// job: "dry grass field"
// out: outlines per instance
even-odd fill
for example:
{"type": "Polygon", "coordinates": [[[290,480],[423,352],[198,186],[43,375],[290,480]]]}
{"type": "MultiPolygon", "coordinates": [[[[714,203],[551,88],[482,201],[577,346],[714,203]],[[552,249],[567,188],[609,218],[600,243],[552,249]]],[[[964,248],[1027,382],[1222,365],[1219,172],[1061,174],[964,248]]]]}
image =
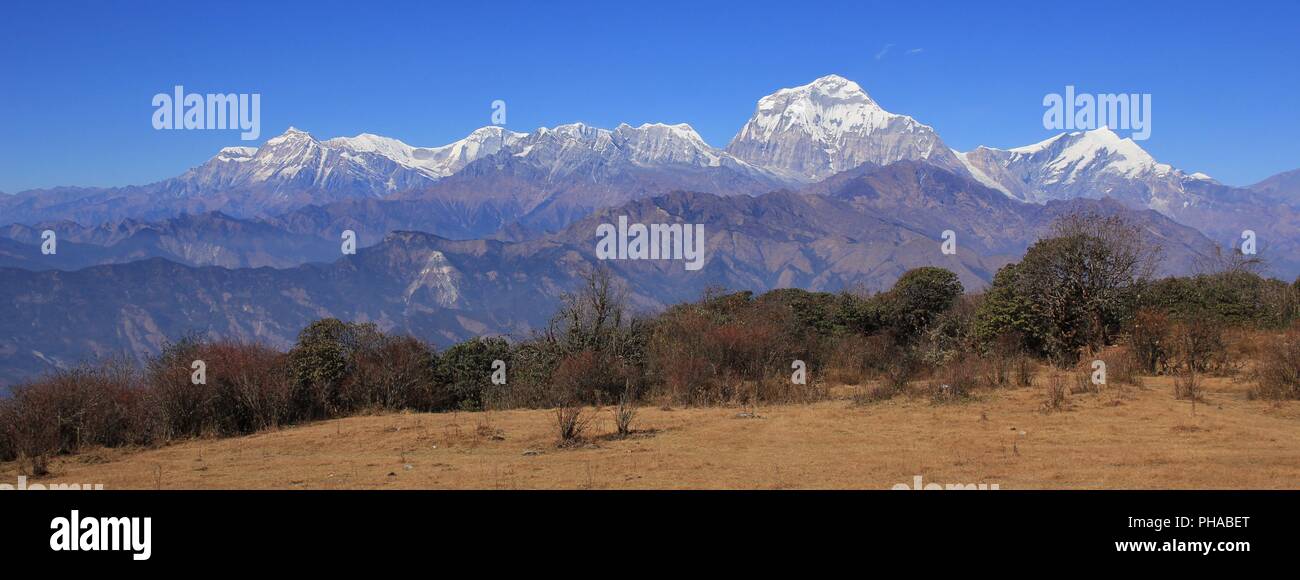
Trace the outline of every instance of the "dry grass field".
{"type": "MultiPolygon", "coordinates": [[[[869,405],[854,405],[849,398],[857,387],[837,387],[830,400],[813,404],[759,407],[754,417],[737,408],[641,408],[632,437],[615,439],[611,408],[602,409],[590,428],[588,444],[563,450],[555,446],[555,411],[531,410],[433,414],[401,413],[345,418],[235,438],[193,440],[155,449],[99,449],[53,460],[50,476],[30,481],[102,483],[106,489],[190,489],[194,488],[281,489],[719,489],[889,488],[922,475],[925,482],[998,484],[1001,489],[1300,488],[1300,402],[1276,403],[1246,400],[1246,384],[1220,378],[1207,380],[1205,400],[1195,406],[1172,397],[1172,378],[1145,378],[1143,387],[1109,387],[1098,393],[1071,395],[1066,410],[1043,412],[1044,376],[1032,387],[979,392],[973,401],[935,406],[925,397],[902,397],[869,405]]],[[[2,481],[15,482],[20,466],[0,463],[2,481]]]]}

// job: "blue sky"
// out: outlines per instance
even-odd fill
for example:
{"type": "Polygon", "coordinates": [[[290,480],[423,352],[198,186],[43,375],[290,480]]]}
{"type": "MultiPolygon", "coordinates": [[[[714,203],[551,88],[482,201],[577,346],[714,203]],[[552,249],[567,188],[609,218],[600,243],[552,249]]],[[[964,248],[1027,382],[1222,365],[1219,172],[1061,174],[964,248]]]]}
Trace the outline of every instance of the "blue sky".
{"type": "Polygon", "coordinates": [[[262,141],[294,125],[320,138],[373,132],[425,147],[444,144],[490,122],[492,100],[506,100],[509,128],[521,131],[578,120],[601,127],[648,122],[691,123],[713,146],[725,146],[765,94],[834,72],[859,82],[883,107],[930,124],[953,148],[1012,147],[1039,141],[1054,133],[1042,128],[1043,96],[1072,84],[1082,92],[1152,94],[1152,135],[1141,145],[1161,161],[1240,185],[1300,166],[1300,33],[1300,2],[1017,2],[971,3],[909,2],[512,2],[212,2],[47,2],[7,1],[4,34],[0,36],[0,192],[61,185],[118,185],[156,181],[203,162],[224,145],[242,145],[236,131],[154,131],[150,98],[180,83],[190,91],[262,93],[262,141]]]}

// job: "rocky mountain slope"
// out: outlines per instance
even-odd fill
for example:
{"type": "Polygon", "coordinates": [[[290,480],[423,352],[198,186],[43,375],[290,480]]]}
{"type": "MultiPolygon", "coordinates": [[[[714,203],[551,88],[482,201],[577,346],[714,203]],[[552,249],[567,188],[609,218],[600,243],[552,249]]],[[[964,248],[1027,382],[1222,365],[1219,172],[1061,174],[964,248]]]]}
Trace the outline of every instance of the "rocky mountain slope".
{"type": "Polygon", "coordinates": [[[970,290],[984,286],[1001,265],[1015,259],[1060,213],[1078,211],[1123,212],[1144,229],[1152,243],[1166,246],[1167,268],[1190,263],[1211,244],[1203,236],[1152,211],[1135,212],[1114,201],[1074,200],[1040,205],[1017,202],[966,177],[925,163],[902,162],[838,178],[813,192],[780,191],[757,196],[726,196],[682,192],[640,199],[595,212],[555,233],[517,242],[494,240],[452,240],[420,232],[391,232],[381,242],[327,264],[308,264],[285,269],[193,267],[158,258],[87,268],[71,272],[0,269],[0,380],[10,381],[89,358],[120,354],[140,358],[188,332],[268,342],[283,347],[311,320],[327,316],[375,322],[385,329],[410,333],[443,345],[475,335],[505,333],[521,336],[544,326],[561,294],[576,287],[581,271],[601,265],[609,267],[639,310],[650,311],[697,296],[711,286],[758,291],[793,286],[813,290],[882,290],[908,269],[929,264],[954,270],[970,290]],[[598,226],[617,223],[621,216],[633,223],[704,224],[704,267],[692,272],[679,260],[598,260],[595,251],[598,226]],[[957,253],[948,256],[939,250],[943,230],[957,233],[957,253]]]}

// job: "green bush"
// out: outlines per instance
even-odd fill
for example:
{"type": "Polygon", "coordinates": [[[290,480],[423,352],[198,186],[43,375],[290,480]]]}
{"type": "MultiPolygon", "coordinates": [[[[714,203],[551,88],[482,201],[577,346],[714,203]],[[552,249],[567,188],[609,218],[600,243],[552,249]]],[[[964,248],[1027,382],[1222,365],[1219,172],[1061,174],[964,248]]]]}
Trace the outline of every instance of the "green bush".
{"type": "Polygon", "coordinates": [[[451,405],[461,409],[484,409],[485,394],[493,389],[491,378],[493,370],[492,365],[495,360],[501,360],[507,364],[507,385],[510,379],[511,347],[505,339],[496,337],[484,338],[476,338],[449,347],[439,359],[435,379],[447,388],[451,405]]]}

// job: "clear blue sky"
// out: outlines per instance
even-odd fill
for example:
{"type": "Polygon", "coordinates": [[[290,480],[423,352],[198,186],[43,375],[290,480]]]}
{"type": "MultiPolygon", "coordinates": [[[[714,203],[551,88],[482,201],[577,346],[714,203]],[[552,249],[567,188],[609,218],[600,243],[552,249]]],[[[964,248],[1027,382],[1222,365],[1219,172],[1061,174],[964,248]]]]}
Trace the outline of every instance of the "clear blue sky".
{"type": "Polygon", "coordinates": [[[261,92],[263,141],[293,124],[320,138],[374,132],[423,146],[444,144],[490,122],[490,102],[507,101],[509,128],[522,131],[576,120],[610,128],[621,122],[689,122],[714,146],[725,146],[764,94],[833,72],[856,80],[885,108],[931,124],[953,148],[1021,146],[1051,136],[1041,125],[1043,95],[1071,84],[1088,93],[1137,92],[1153,94],[1152,138],[1141,144],[1160,160],[1190,171],[1204,171],[1230,184],[1245,184],[1300,165],[1300,3],[1292,2],[894,2],[608,2],[234,2],[48,2],[9,0],[0,42],[0,190],[12,192],[33,187],[146,183],[175,175],[209,158],[221,146],[243,144],[232,131],[153,131],[151,96],[179,84],[197,92],[261,92]]]}

